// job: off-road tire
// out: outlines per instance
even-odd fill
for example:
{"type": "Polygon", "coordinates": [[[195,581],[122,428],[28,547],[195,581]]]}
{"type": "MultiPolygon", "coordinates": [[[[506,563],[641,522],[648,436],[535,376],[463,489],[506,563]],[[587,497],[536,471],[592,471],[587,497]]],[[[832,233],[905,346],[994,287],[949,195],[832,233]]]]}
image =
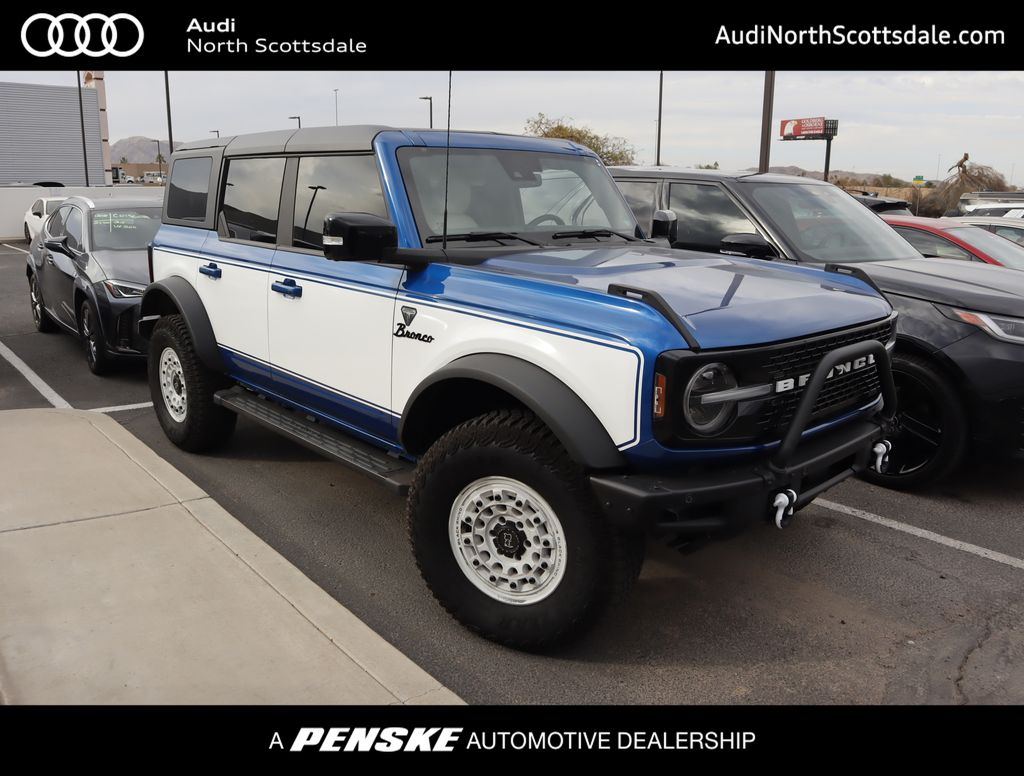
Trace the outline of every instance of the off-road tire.
{"type": "Polygon", "coordinates": [[[201,362],[195,351],[189,331],[182,315],[176,314],[161,317],[154,328],[150,342],[148,365],[148,373],[151,396],[158,419],[166,435],[175,445],[189,452],[203,452],[222,445],[230,439],[238,416],[214,403],[214,393],[230,385],[230,381],[221,374],[208,369],[201,362]],[[184,416],[180,420],[173,417],[161,389],[161,357],[166,349],[172,350],[180,365],[180,380],[184,388],[184,416]]]}
{"type": "Polygon", "coordinates": [[[624,595],[636,580],[643,560],[644,535],[622,533],[609,526],[594,496],[584,470],[574,462],[548,427],[526,410],[501,410],[481,415],[448,431],[429,449],[418,465],[408,498],[407,526],[419,571],[437,600],[457,621],[486,638],[517,649],[540,650],[577,638],[591,626],[614,598],[624,595]],[[464,570],[450,539],[450,521],[454,502],[469,484],[492,477],[510,478],[529,487],[551,506],[565,535],[565,569],[558,585],[543,599],[526,605],[505,603],[480,590],[464,570]]]}

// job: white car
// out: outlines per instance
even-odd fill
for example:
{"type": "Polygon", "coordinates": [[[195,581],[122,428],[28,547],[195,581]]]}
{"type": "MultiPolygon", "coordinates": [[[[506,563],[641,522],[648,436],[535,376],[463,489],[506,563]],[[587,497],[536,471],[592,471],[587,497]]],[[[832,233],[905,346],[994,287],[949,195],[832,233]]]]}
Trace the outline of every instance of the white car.
{"type": "Polygon", "coordinates": [[[43,223],[59,206],[67,198],[61,197],[47,197],[36,199],[25,213],[24,222],[24,237],[27,242],[31,242],[38,233],[43,223]]]}
{"type": "Polygon", "coordinates": [[[958,217],[952,220],[961,221],[979,227],[1024,246],[1024,219],[1009,217],[982,217],[970,216],[958,217]]]}

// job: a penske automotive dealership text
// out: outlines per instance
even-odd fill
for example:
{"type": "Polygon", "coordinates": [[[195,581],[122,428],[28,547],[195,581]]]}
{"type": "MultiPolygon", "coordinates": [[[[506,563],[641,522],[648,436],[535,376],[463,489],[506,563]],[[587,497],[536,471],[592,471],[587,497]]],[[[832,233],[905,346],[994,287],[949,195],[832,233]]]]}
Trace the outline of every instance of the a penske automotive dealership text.
{"type": "Polygon", "coordinates": [[[292,54],[297,53],[322,54],[361,54],[367,52],[367,45],[364,41],[351,38],[343,39],[332,38],[317,40],[296,39],[290,40],[274,40],[263,37],[248,40],[238,35],[236,18],[227,18],[215,21],[204,21],[193,17],[187,26],[186,53],[292,54]]]}
{"type": "Polygon", "coordinates": [[[314,751],[325,752],[418,752],[557,750],[745,750],[756,742],[756,734],[750,731],[513,731],[467,732],[462,727],[332,727],[302,727],[290,743],[275,732],[270,743],[270,749],[287,749],[292,752],[314,751]]]}

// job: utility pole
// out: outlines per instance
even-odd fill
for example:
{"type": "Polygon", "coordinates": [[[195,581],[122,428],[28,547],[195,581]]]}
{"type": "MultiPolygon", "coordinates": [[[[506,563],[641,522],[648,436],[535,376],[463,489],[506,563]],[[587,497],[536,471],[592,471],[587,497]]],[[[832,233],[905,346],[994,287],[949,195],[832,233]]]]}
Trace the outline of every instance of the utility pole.
{"type": "Polygon", "coordinates": [[[337,88],[333,89],[335,101],[335,125],[337,126],[339,125],[338,102],[338,91],[340,91],[337,88]]]}
{"type": "Polygon", "coordinates": [[[775,71],[765,71],[760,154],[758,169],[759,173],[768,173],[770,164],[770,147],[772,128],[772,122],[775,82],[775,71]]]}
{"type": "Polygon", "coordinates": [[[659,71],[659,84],[658,107],[657,133],[656,144],[656,166],[661,166],[661,149],[662,127],[663,86],[663,81],[664,71],[659,71]]]}

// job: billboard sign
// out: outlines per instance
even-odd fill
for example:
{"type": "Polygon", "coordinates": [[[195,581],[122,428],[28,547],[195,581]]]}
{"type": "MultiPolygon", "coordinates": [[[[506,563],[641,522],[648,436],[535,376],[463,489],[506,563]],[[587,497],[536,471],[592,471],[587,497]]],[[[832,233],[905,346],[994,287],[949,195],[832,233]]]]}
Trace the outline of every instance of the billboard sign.
{"type": "Polygon", "coordinates": [[[825,117],[816,117],[812,118],[807,118],[786,120],[782,120],[780,124],[780,135],[782,139],[797,139],[823,137],[825,135],[826,121],[825,117]]]}

